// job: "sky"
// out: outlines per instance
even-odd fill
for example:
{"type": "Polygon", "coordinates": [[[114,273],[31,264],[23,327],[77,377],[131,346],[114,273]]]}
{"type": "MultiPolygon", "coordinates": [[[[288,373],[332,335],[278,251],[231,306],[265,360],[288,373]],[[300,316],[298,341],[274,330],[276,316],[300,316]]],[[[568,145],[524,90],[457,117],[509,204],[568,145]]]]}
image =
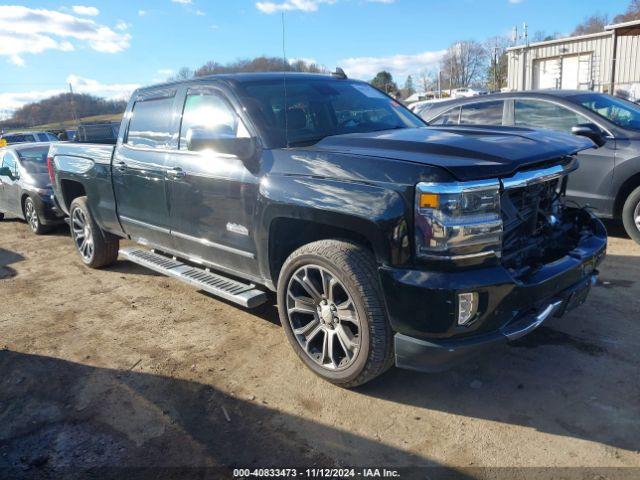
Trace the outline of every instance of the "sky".
{"type": "Polygon", "coordinates": [[[68,90],[70,82],[74,90],[111,98],[125,98],[138,86],[164,81],[182,67],[196,68],[210,60],[225,62],[262,55],[283,56],[282,15],[284,11],[286,58],[311,60],[331,70],[340,65],[350,77],[370,80],[378,70],[388,69],[401,84],[408,75],[418,76],[422,71],[434,71],[443,52],[455,41],[473,39],[480,41],[498,35],[511,35],[514,26],[527,23],[529,32],[543,31],[569,34],[577,23],[593,13],[607,14],[611,17],[625,10],[630,0],[249,0],[107,0],[103,1],[73,0],[68,2],[42,0],[0,5],[0,118],[26,103],[68,90]]]}

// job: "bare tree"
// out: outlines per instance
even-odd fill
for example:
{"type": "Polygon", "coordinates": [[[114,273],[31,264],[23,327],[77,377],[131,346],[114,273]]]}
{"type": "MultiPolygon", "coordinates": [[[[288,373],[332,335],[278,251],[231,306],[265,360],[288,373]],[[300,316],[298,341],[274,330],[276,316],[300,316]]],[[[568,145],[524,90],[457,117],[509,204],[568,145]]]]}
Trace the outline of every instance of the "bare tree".
{"type": "Polygon", "coordinates": [[[604,31],[604,27],[608,24],[608,16],[606,15],[595,14],[587,18],[575,28],[572,35],[584,35],[588,34],[597,33],[604,31]]]}
{"type": "Polygon", "coordinates": [[[486,72],[486,83],[489,89],[493,91],[499,91],[504,86],[506,86],[508,73],[508,63],[507,48],[511,45],[512,39],[507,36],[496,36],[485,41],[484,48],[489,57],[488,66],[486,72]]]}
{"type": "Polygon", "coordinates": [[[621,23],[640,19],[640,0],[631,0],[630,4],[624,14],[617,15],[613,20],[614,23],[621,23]]]}
{"type": "Polygon", "coordinates": [[[446,84],[451,89],[459,87],[465,87],[482,81],[486,68],[487,62],[489,58],[486,48],[478,42],[473,40],[467,40],[458,42],[450,46],[441,61],[441,71],[446,84]]]}
{"type": "Polygon", "coordinates": [[[186,80],[190,79],[194,77],[194,72],[190,69],[187,67],[182,67],[175,75],[169,78],[170,81],[175,81],[186,80]]]}

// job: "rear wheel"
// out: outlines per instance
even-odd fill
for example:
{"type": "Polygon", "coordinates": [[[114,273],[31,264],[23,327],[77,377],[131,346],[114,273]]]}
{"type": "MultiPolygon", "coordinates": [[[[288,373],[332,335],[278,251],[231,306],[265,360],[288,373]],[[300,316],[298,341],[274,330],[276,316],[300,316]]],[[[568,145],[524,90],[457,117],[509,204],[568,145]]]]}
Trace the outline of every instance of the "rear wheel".
{"type": "Polygon", "coordinates": [[[309,368],[324,379],[344,387],[354,387],[368,382],[388,369],[392,364],[392,334],[386,315],[378,279],[375,259],[367,249],[349,242],[336,240],[322,240],[304,246],[294,252],[286,261],[282,269],[278,284],[278,303],[281,322],[289,341],[298,355],[309,368]]]}
{"type": "Polygon", "coordinates": [[[49,231],[49,228],[42,224],[41,220],[42,214],[38,209],[34,201],[31,197],[26,197],[24,201],[23,208],[23,212],[26,220],[29,226],[33,233],[37,235],[41,235],[49,231]]]}
{"type": "Polygon", "coordinates": [[[4,218],[4,213],[0,212],[0,220],[1,222],[4,218]]]}
{"type": "Polygon", "coordinates": [[[640,186],[631,192],[624,204],[622,212],[622,218],[625,229],[629,236],[635,241],[640,244],[640,186]]]}
{"type": "Polygon", "coordinates": [[[93,218],[88,207],[86,197],[79,197],[72,201],[70,208],[70,217],[71,235],[75,246],[83,262],[91,268],[100,268],[110,265],[116,261],[118,256],[119,242],[119,238],[107,232],[104,232],[97,224],[93,218]]]}

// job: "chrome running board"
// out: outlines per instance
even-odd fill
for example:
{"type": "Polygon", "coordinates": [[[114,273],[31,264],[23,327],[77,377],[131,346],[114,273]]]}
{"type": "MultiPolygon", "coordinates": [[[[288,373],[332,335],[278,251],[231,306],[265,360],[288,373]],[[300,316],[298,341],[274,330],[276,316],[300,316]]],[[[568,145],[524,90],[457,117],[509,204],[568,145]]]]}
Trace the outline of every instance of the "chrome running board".
{"type": "Polygon", "coordinates": [[[183,263],[176,259],[135,247],[121,248],[119,254],[129,261],[176,279],[224,299],[249,308],[257,307],[267,301],[267,293],[258,289],[254,284],[246,284],[200,268],[183,263]]]}

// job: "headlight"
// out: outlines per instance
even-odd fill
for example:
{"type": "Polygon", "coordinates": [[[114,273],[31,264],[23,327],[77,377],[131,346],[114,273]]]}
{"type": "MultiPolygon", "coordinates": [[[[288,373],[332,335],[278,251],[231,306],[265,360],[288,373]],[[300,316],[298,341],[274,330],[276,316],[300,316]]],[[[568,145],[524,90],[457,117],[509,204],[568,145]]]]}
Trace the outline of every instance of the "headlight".
{"type": "Polygon", "coordinates": [[[502,222],[500,202],[500,184],[498,180],[488,180],[475,182],[432,183],[419,183],[416,187],[416,213],[415,220],[416,242],[416,252],[419,257],[435,259],[449,259],[453,257],[468,258],[500,254],[502,239],[502,222]]]}

